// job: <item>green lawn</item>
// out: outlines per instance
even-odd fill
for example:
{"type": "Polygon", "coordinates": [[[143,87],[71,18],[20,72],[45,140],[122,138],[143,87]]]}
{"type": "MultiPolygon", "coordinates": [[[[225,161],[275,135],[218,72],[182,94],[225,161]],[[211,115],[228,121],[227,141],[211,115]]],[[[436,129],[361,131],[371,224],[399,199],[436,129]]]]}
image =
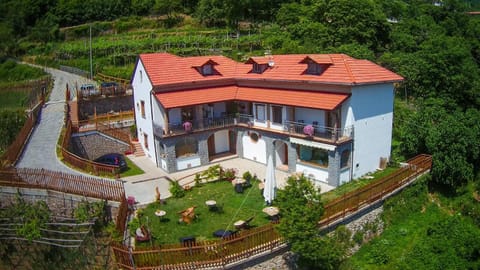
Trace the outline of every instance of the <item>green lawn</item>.
{"type": "Polygon", "coordinates": [[[323,194],[322,197],[323,202],[326,203],[333,200],[338,197],[342,196],[346,193],[350,192],[382,178],[383,177],[390,174],[399,169],[398,167],[388,167],[383,170],[376,171],[370,175],[372,178],[368,179],[364,178],[353,180],[334,189],[330,191],[323,194]]]}
{"type": "MultiPolygon", "coordinates": [[[[212,233],[219,229],[224,229],[235,230],[233,223],[238,220],[245,220],[251,217],[255,217],[250,223],[251,226],[262,226],[270,221],[262,211],[265,206],[264,199],[258,188],[258,182],[252,180],[252,186],[243,191],[245,193],[236,193],[232,184],[227,181],[217,181],[193,188],[182,198],[170,198],[166,200],[166,204],[153,203],[144,209],[140,210],[140,223],[146,225],[151,230],[153,237],[152,244],[157,245],[168,243],[178,243],[180,237],[191,236],[195,236],[197,241],[208,239],[213,239],[212,233]],[[198,217],[191,224],[179,223],[178,221],[180,217],[179,212],[192,206],[196,206],[195,212],[198,217]],[[218,211],[210,211],[204,203],[208,200],[215,200],[221,209],[218,211]],[[158,209],[164,210],[167,213],[163,221],[153,213],[158,209]]],[[[129,225],[131,231],[138,227],[138,219],[129,225]]],[[[150,243],[142,243],[142,245],[150,246],[150,243]]]]}
{"type": "Polygon", "coordinates": [[[127,170],[126,170],[120,174],[120,177],[125,177],[142,174],[145,172],[137,166],[127,157],[125,159],[127,163],[127,170]]]}

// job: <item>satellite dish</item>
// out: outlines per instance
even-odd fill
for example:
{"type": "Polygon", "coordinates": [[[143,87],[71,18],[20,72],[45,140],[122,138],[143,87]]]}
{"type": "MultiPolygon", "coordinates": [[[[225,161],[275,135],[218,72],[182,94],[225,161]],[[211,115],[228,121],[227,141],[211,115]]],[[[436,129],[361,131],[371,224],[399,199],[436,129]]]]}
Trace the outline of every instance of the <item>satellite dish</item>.
{"type": "Polygon", "coordinates": [[[275,63],[274,63],[273,59],[270,59],[268,62],[268,66],[271,67],[273,67],[275,63]]]}

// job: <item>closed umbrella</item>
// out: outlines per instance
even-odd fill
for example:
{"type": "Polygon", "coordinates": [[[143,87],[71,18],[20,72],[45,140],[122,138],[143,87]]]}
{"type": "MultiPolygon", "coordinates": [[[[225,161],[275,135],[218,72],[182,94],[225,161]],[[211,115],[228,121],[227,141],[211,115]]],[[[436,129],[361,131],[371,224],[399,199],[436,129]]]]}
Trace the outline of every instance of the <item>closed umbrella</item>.
{"type": "Polygon", "coordinates": [[[267,162],[267,167],[266,171],[265,184],[263,195],[268,206],[271,204],[275,197],[276,181],[275,177],[275,173],[272,156],[270,155],[267,162]]]}

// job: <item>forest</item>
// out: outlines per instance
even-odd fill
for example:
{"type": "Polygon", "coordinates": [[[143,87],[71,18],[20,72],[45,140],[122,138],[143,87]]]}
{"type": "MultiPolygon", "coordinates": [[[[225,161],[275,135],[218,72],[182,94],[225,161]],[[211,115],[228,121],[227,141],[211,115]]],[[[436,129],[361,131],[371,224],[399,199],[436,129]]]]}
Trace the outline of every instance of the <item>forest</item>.
{"type": "MultiPolygon", "coordinates": [[[[450,226],[473,235],[470,239],[478,239],[480,222],[480,84],[480,16],[471,11],[480,11],[479,0],[289,0],[5,0],[0,3],[0,59],[14,58],[43,60],[43,64],[55,66],[60,63],[88,69],[87,39],[92,28],[94,56],[97,60],[95,67],[97,72],[129,78],[137,54],[143,52],[166,51],[182,55],[222,53],[239,61],[247,55],[261,55],[268,49],[272,54],[297,53],[345,53],[354,57],[371,60],[403,76],[405,80],[396,86],[392,161],[401,161],[420,153],[433,155],[433,166],[430,177],[407,198],[418,198],[406,206],[419,210],[424,206],[432,219],[425,224],[437,244],[445,243],[443,227],[450,226]],[[465,217],[460,225],[456,219],[442,216],[438,222],[438,209],[428,212],[432,208],[425,186],[432,192],[439,192],[440,199],[450,210],[465,217]]],[[[404,259],[421,269],[439,269],[432,266],[423,268],[422,261],[439,252],[450,258],[455,250],[435,249],[432,243],[423,242],[414,244],[414,249],[404,259]]],[[[390,246],[379,240],[373,244],[373,251],[360,260],[386,265],[394,256],[381,252],[390,246]]],[[[473,264],[465,264],[465,268],[478,269],[480,248],[466,236],[459,240],[466,242],[473,253],[458,256],[473,264]]],[[[398,221],[402,218],[387,211],[386,218],[398,221]]],[[[407,269],[404,261],[393,266],[407,269]]],[[[412,211],[402,216],[416,218],[412,211]]],[[[402,205],[400,198],[390,204],[402,205]]],[[[353,259],[351,266],[360,264],[353,259]]],[[[445,265],[440,260],[437,266],[445,265]]]]}

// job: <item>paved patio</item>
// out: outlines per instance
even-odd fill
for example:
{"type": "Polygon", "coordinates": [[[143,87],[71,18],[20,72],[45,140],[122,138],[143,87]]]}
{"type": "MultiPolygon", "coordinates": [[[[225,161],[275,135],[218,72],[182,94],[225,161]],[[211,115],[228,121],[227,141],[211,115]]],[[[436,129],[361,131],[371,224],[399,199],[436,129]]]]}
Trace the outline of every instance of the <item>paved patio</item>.
{"type": "MultiPolygon", "coordinates": [[[[144,174],[122,178],[124,182],[126,194],[128,196],[134,196],[139,205],[144,205],[155,201],[156,193],[154,189],[158,187],[162,199],[170,197],[171,193],[169,191],[170,181],[178,181],[181,185],[193,182],[196,173],[204,171],[209,167],[215,164],[219,164],[224,168],[234,168],[238,170],[237,177],[241,177],[245,171],[250,171],[251,175],[256,175],[260,179],[264,179],[266,174],[266,165],[246,159],[242,159],[235,156],[227,157],[214,161],[208,165],[194,168],[187,170],[169,174],[159,168],[146,156],[136,157],[132,155],[127,156],[139,167],[145,172],[144,174]]],[[[276,169],[275,174],[278,188],[283,188],[289,175],[286,171],[276,169]]],[[[321,193],[327,192],[335,187],[325,184],[321,184],[321,193]]]]}

